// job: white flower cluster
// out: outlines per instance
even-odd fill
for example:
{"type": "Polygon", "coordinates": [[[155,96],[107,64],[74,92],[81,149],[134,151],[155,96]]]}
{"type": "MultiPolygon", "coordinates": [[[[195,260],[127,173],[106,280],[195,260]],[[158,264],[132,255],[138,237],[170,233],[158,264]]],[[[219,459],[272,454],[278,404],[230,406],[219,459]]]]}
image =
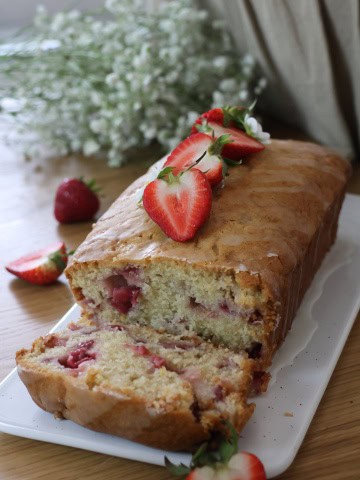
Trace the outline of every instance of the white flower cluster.
{"type": "Polygon", "coordinates": [[[250,54],[239,60],[229,36],[220,22],[210,20],[206,11],[195,9],[191,0],[168,0],[154,10],[145,9],[141,0],[105,0],[106,16],[71,11],[50,15],[41,7],[35,16],[31,42],[23,50],[18,48],[12,53],[8,53],[0,64],[0,74],[5,74],[8,78],[3,96],[19,99],[21,107],[12,113],[40,135],[41,140],[47,143],[59,153],[80,152],[86,154],[107,153],[109,165],[118,166],[124,161],[128,149],[135,146],[144,146],[156,140],[168,149],[174,147],[188,132],[190,126],[199,114],[214,106],[249,104],[265,87],[265,79],[258,78],[254,62],[250,54]]]}

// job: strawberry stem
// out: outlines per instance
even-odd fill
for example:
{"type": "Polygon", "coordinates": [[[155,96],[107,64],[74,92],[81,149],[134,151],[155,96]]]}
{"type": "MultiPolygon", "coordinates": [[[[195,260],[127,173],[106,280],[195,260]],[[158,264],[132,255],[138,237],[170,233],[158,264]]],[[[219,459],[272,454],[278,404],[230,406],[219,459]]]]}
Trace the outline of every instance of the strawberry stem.
{"type": "Polygon", "coordinates": [[[169,184],[169,185],[180,182],[179,181],[180,175],[174,175],[173,173],[174,167],[169,166],[164,168],[163,168],[158,175],[157,178],[163,180],[169,184]]]}
{"type": "Polygon", "coordinates": [[[257,102],[257,97],[249,107],[224,106],[222,109],[224,117],[223,124],[226,128],[232,122],[234,122],[238,128],[244,131],[251,136],[252,136],[247,127],[245,123],[245,116],[252,114],[253,111],[257,102]]]}
{"type": "Polygon", "coordinates": [[[67,264],[67,261],[64,260],[64,256],[66,259],[66,253],[61,252],[63,251],[58,250],[48,256],[49,260],[55,263],[56,267],[61,271],[63,271],[65,268],[67,264]]]}
{"type": "Polygon", "coordinates": [[[225,422],[226,430],[225,436],[224,434],[214,434],[212,438],[207,442],[203,443],[193,455],[189,467],[183,464],[175,465],[165,456],[165,464],[169,471],[175,475],[180,476],[187,475],[192,470],[198,467],[209,466],[215,468],[221,465],[225,465],[230,461],[231,457],[237,453],[238,449],[238,433],[232,424],[228,421],[225,422]]]}
{"type": "Polygon", "coordinates": [[[199,131],[197,132],[208,134],[214,133],[212,128],[208,125],[208,123],[206,119],[203,119],[201,124],[195,124],[195,128],[199,131]]]}
{"type": "Polygon", "coordinates": [[[233,142],[233,140],[231,140],[231,134],[224,134],[217,138],[209,148],[208,151],[210,155],[215,155],[220,156],[222,152],[223,147],[228,144],[233,142]]]}
{"type": "Polygon", "coordinates": [[[82,176],[78,178],[80,179],[79,180],[85,184],[92,192],[96,194],[100,192],[102,189],[102,187],[98,186],[95,179],[94,178],[86,181],[85,180],[83,176],[82,176]]]}

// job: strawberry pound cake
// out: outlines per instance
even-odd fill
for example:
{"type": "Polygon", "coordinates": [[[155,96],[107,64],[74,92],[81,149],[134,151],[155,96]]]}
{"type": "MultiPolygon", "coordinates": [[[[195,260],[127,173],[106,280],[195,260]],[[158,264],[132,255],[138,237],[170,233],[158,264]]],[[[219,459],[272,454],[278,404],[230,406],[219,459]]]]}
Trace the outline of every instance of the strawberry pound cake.
{"type": "Polygon", "coordinates": [[[350,170],[348,163],[336,154],[324,147],[310,143],[274,140],[264,150],[249,156],[244,164],[230,168],[225,187],[218,186],[214,191],[210,216],[191,241],[184,243],[173,241],[149,217],[139,201],[148,182],[154,179],[164,163],[164,159],[153,166],[146,175],[134,182],[115,202],[97,223],[87,238],[77,250],[66,273],[76,299],[85,311],[91,314],[99,327],[110,324],[147,326],[176,335],[196,335],[217,345],[229,348],[236,352],[244,351],[257,362],[259,369],[266,369],[271,363],[274,354],[284,339],[302,299],[325,255],[335,240],[339,215],[350,170]]]}
{"type": "Polygon", "coordinates": [[[252,387],[254,363],[243,353],[236,354],[225,348],[219,348],[195,336],[176,336],[133,325],[104,325],[101,329],[84,321],[77,324],[70,324],[69,329],[37,339],[30,350],[20,350],[16,357],[20,377],[38,406],[60,418],[65,418],[91,429],[120,436],[148,445],[169,450],[189,450],[208,438],[212,432],[222,430],[226,421],[230,421],[239,432],[253,412],[254,405],[246,402],[252,387]]]}

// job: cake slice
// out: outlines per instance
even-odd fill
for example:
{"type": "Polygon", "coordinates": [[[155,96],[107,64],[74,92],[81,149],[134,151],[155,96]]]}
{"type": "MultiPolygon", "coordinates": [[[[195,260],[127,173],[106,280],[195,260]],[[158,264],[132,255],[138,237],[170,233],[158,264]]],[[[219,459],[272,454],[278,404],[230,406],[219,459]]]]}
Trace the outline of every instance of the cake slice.
{"type": "Polygon", "coordinates": [[[146,325],[178,335],[196,334],[218,345],[223,345],[237,352],[246,351],[249,357],[257,359],[259,369],[267,368],[271,363],[274,353],[284,339],[302,299],[325,255],[335,240],[339,215],[350,170],[349,164],[345,160],[326,148],[310,143],[273,140],[271,145],[261,152],[248,157],[242,166],[231,168],[224,187],[214,193],[211,216],[192,241],[180,244],[168,238],[148,216],[139,202],[146,183],[153,179],[164,161],[159,162],[125,191],[96,224],[84,243],[79,247],[66,273],[77,301],[101,326],[108,323],[146,325]]]}
{"type": "Polygon", "coordinates": [[[254,362],[242,354],[236,354],[225,348],[217,347],[195,336],[177,336],[157,332],[147,327],[115,325],[107,325],[101,329],[84,323],[71,324],[68,329],[37,339],[30,350],[20,350],[16,357],[20,377],[38,406],[58,417],[69,419],[91,429],[120,436],[148,445],[169,450],[190,450],[209,437],[212,432],[222,430],[226,419],[230,421],[239,432],[253,412],[254,404],[247,404],[247,398],[252,387],[254,362]]]}

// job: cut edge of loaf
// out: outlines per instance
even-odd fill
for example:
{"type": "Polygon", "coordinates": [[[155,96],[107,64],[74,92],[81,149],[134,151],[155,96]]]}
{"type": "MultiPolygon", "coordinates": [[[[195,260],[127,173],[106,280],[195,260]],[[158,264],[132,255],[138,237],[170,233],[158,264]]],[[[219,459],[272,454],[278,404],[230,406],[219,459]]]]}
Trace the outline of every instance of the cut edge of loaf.
{"type": "Polygon", "coordinates": [[[76,299],[83,309],[93,316],[95,322],[100,326],[106,323],[112,323],[148,325],[157,330],[165,330],[174,334],[194,333],[218,345],[230,348],[237,352],[244,350],[254,359],[263,358],[265,364],[269,364],[269,359],[272,353],[271,336],[276,324],[278,313],[266,285],[262,284],[260,275],[252,275],[247,272],[235,273],[229,269],[225,271],[218,268],[210,268],[164,258],[149,259],[136,262],[119,261],[115,258],[100,262],[73,263],[68,269],[66,273],[76,299]],[[112,288],[130,288],[130,295],[136,294],[135,300],[125,298],[125,305],[120,301],[120,310],[114,299],[112,288]]]}
{"type": "Polygon", "coordinates": [[[145,327],[111,328],[102,331],[83,322],[72,324],[69,329],[37,339],[30,350],[20,350],[16,357],[20,377],[37,405],[58,417],[69,419],[93,430],[116,435],[157,448],[172,450],[190,450],[209,437],[213,431],[224,429],[224,420],[231,420],[237,431],[241,430],[252,414],[255,405],[246,403],[252,383],[253,362],[226,349],[220,349],[197,338],[182,338],[156,332],[145,327]],[[67,363],[78,357],[79,345],[86,345],[86,353],[89,357],[74,368],[69,368],[67,363]],[[195,341],[196,349],[187,346],[195,341]],[[198,357],[191,358],[195,351],[198,357]]]}

